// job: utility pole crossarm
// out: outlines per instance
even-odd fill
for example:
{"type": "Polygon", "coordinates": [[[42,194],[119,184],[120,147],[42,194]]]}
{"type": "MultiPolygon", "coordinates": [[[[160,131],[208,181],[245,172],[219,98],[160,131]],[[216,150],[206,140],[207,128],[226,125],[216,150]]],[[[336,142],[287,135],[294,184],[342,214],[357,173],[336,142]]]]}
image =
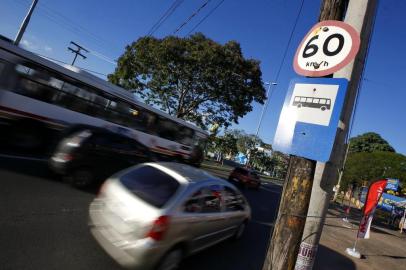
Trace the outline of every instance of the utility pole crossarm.
{"type": "Polygon", "coordinates": [[[71,65],[73,66],[76,60],[78,55],[82,57],[84,59],[88,58],[80,52],[82,51],[82,50],[88,53],[89,53],[89,51],[83,47],[72,41],[70,43],[75,46],[76,46],[76,49],[74,49],[70,47],[68,47],[68,50],[75,54],[74,58],[71,65]]]}

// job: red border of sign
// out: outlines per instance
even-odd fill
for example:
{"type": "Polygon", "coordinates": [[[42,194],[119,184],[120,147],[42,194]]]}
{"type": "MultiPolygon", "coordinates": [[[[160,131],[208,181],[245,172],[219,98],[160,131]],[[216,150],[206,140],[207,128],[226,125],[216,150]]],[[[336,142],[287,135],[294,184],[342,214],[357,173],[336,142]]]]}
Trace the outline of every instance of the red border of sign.
{"type": "Polygon", "coordinates": [[[293,63],[294,68],[295,72],[299,74],[304,76],[315,77],[319,77],[328,75],[333,73],[339,70],[351,62],[355,57],[358,52],[360,45],[360,37],[358,33],[352,26],[341,21],[327,20],[328,21],[323,21],[316,24],[312,28],[306,35],[300,44],[296,51],[293,63]],[[323,26],[333,26],[340,27],[347,31],[350,35],[352,39],[352,46],[350,51],[348,55],[339,64],[332,67],[326,70],[320,71],[311,71],[305,70],[299,67],[298,62],[298,56],[299,52],[308,36],[316,30],[315,29],[323,26]]]}

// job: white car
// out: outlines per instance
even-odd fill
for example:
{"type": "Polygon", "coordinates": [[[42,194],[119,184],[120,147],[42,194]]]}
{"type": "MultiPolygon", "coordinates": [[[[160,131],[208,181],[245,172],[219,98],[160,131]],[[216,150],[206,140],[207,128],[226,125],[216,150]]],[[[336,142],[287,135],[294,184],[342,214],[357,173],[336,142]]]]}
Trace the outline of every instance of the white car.
{"type": "Polygon", "coordinates": [[[146,270],[153,269],[176,269],[183,258],[229,238],[240,238],[251,215],[251,210],[245,198],[233,185],[202,170],[187,165],[176,163],[146,163],[128,169],[108,179],[102,187],[99,196],[90,204],[90,222],[91,232],[102,247],[121,265],[135,270],[140,269],[146,270]]]}

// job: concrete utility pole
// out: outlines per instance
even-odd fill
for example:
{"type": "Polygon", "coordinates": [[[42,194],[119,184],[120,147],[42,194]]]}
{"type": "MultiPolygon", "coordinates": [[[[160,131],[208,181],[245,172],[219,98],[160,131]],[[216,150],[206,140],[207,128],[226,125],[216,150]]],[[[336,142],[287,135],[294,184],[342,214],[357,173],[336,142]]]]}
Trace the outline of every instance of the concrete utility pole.
{"type": "MultiPolygon", "coordinates": [[[[336,136],[330,160],[328,163],[317,162],[310,203],[305,226],[300,247],[300,252],[298,256],[295,268],[297,270],[312,269],[321,235],[334,185],[337,183],[338,174],[343,165],[346,153],[346,139],[349,131],[350,123],[355,103],[369,45],[370,38],[373,28],[377,4],[377,0],[350,0],[345,15],[345,22],[349,24],[353,27],[360,33],[361,41],[361,45],[356,59],[339,71],[333,75],[337,78],[347,78],[349,81],[348,88],[340,119],[342,123],[341,128],[337,129],[336,136]]],[[[321,9],[320,20],[335,19],[340,21],[345,9],[339,2],[344,2],[346,1],[324,0],[321,9]],[[334,9],[340,9],[335,12],[334,9]]]]}
{"type": "Polygon", "coordinates": [[[82,50],[88,53],[89,51],[84,48],[76,43],[72,41],[70,43],[78,48],[74,49],[70,48],[72,47],[68,47],[68,51],[69,49],[71,52],[75,54],[74,58],[71,64],[73,66],[76,60],[78,55],[79,55],[84,59],[88,58],[82,54],[81,55],[81,50],[82,50]]]}
{"type": "Polygon", "coordinates": [[[316,162],[308,159],[292,156],[290,161],[289,172],[286,178],[278,214],[271,240],[271,244],[262,270],[308,269],[312,268],[319,241],[333,186],[336,182],[338,170],[343,158],[345,141],[357,93],[358,85],[362,73],[364,61],[367,49],[375,7],[376,0],[361,0],[351,1],[346,11],[348,0],[324,0],[321,6],[321,12],[319,20],[341,20],[346,12],[346,22],[350,24],[361,33],[362,44],[355,62],[357,63],[353,71],[354,61],[338,72],[335,77],[346,78],[350,80],[340,120],[342,123],[337,130],[336,137],[329,163],[316,162]],[[300,247],[300,252],[298,261],[296,261],[300,247]],[[367,4],[369,12],[365,12],[367,4]]]}
{"type": "Polygon", "coordinates": [[[20,42],[28,24],[30,20],[32,14],[37,4],[38,0],[33,0],[33,1],[27,14],[23,21],[15,38],[14,43],[14,44],[18,46],[20,42]]]}

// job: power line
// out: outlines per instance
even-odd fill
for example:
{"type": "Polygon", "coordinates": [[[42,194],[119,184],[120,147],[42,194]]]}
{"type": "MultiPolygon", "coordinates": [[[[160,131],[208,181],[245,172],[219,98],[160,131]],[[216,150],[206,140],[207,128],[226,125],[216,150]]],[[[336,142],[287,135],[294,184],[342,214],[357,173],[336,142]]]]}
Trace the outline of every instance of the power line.
{"type": "MultiPolygon", "coordinates": [[[[44,15],[47,19],[62,27],[80,37],[86,36],[88,38],[92,40],[92,43],[97,44],[101,48],[106,48],[106,46],[112,49],[116,49],[119,47],[113,44],[109,41],[93,33],[82,26],[76,23],[70,19],[59,12],[52,9],[47,6],[40,1],[38,5],[39,10],[38,11],[44,15]]],[[[25,4],[28,2],[25,0],[18,0],[17,3],[21,4],[25,4]]]]}
{"type": "MultiPolygon", "coordinates": [[[[106,42],[105,40],[100,38],[96,35],[87,30],[81,26],[74,23],[63,15],[47,7],[39,5],[40,11],[47,19],[79,36],[79,32],[89,36],[93,41],[93,43],[98,43],[99,47],[103,47],[106,42]],[[59,17],[63,19],[67,23],[62,23],[57,16],[56,17],[53,13],[59,14],[59,17]]],[[[88,52],[94,56],[112,64],[116,65],[117,61],[112,59],[109,57],[95,50],[87,48],[88,52]]],[[[20,4],[26,0],[19,0],[20,4]]]]}
{"type": "MultiPolygon", "coordinates": [[[[37,53],[34,53],[37,55],[46,59],[50,60],[54,62],[63,63],[61,64],[71,65],[68,63],[63,61],[47,56],[37,53]]],[[[102,73],[92,70],[77,66],[76,67],[86,71],[89,72],[100,75],[107,77],[109,75],[102,73]]]]}
{"type": "Polygon", "coordinates": [[[187,23],[201,11],[211,0],[206,0],[206,2],[201,5],[198,9],[187,18],[187,20],[182,23],[173,33],[174,34],[175,34],[181,30],[186,24],[187,26],[187,23]]]}
{"type": "Polygon", "coordinates": [[[101,59],[114,65],[117,65],[117,61],[108,57],[101,53],[91,49],[87,48],[89,51],[89,53],[96,57],[100,58],[101,59]]]}
{"type": "MultiPolygon", "coordinates": [[[[290,35],[287,45],[286,45],[282,60],[279,66],[275,79],[275,80],[272,81],[278,83],[279,78],[280,74],[281,71],[287,55],[288,50],[290,46],[293,36],[294,33],[296,29],[298,21],[302,12],[303,7],[304,3],[304,0],[302,0],[301,3],[299,10],[297,15],[292,29],[290,35]]],[[[265,108],[265,112],[266,111],[269,103],[268,101],[265,108]]]]}
{"type": "Polygon", "coordinates": [[[210,10],[208,14],[199,21],[187,34],[188,35],[190,34],[211,15],[225,0],[221,0],[215,7],[210,10]]]}
{"type": "Polygon", "coordinates": [[[78,28],[85,34],[92,37],[93,39],[98,41],[102,43],[104,45],[103,46],[107,43],[108,46],[112,48],[118,49],[120,47],[116,44],[111,43],[111,40],[106,39],[94,33],[77,23],[72,20],[61,13],[51,8],[47,5],[43,3],[40,3],[40,7],[47,10],[52,13],[56,15],[72,25],[78,28]]]}
{"type": "Polygon", "coordinates": [[[148,32],[147,36],[152,36],[162,25],[174,12],[183,2],[185,0],[175,0],[172,4],[165,12],[156,23],[152,26],[148,32]]]}

